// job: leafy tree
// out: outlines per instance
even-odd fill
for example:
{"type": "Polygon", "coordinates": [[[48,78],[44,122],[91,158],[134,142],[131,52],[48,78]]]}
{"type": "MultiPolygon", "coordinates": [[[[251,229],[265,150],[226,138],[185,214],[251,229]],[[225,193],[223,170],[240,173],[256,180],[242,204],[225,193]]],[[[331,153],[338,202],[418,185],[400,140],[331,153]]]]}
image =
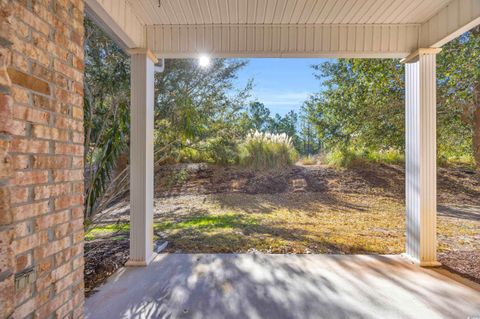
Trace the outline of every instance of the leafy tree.
{"type": "Polygon", "coordinates": [[[404,103],[403,66],[396,60],[341,59],[337,62],[328,62],[314,66],[317,79],[326,79],[323,83],[325,90],[320,94],[314,96],[305,103],[310,104],[308,111],[308,116],[318,131],[319,137],[327,148],[335,148],[344,149],[353,145],[359,148],[367,148],[377,150],[391,148],[404,149],[404,103]]]}
{"type": "MultiPolygon", "coordinates": [[[[323,81],[324,91],[310,98],[306,103],[310,105],[307,111],[307,118],[317,131],[318,137],[327,148],[345,150],[352,148],[374,151],[392,149],[403,151],[405,143],[404,120],[404,67],[398,60],[362,59],[341,59],[335,62],[328,62],[314,66],[317,78],[323,81]]],[[[478,168],[480,165],[480,67],[480,29],[476,28],[444,46],[437,59],[438,98],[437,111],[437,140],[439,156],[448,158],[453,157],[460,157],[473,154],[478,168]]]]}
{"type": "Polygon", "coordinates": [[[85,151],[84,156],[86,175],[85,181],[86,205],[85,215],[87,219],[93,215],[98,199],[104,192],[110,180],[113,169],[120,154],[128,148],[129,120],[129,77],[129,59],[119,47],[99,28],[90,19],[85,19],[85,79],[84,84],[85,90],[84,105],[85,151]]]}
{"type": "Polygon", "coordinates": [[[264,132],[267,130],[270,119],[270,111],[264,104],[256,101],[250,103],[248,110],[251,125],[250,125],[252,129],[260,132],[264,132]]]}
{"type": "Polygon", "coordinates": [[[192,59],[166,60],[165,71],[156,75],[155,82],[156,95],[155,102],[156,140],[157,147],[168,145],[167,152],[171,161],[187,160],[229,163],[235,161],[235,152],[236,142],[240,137],[245,135],[248,125],[245,121],[244,113],[246,109],[246,102],[251,86],[249,82],[245,88],[237,90],[235,94],[230,94],[234,90],[233,83],[238,71],[246,65],[246,61],[238,60],[215,59],[211,66],[207,70],[199,67],[197,61],[192,59]]]}
{"type": "Polygon", "coordinates": [[[473,154],[476,164],[480,169],[480,27],[477,27],[444,46],[438,57],[437,75],[439,86],[438,94],[439,134],[449,143],[439,143],[439,150],[448,153],[473,154]]]}
{"type": "Polygon", "coordinates": [[[300,126],[298,134],[300,142],[299,149],[300,154],[309,155],[317,154],[320,150],[320,142],[318,138],[314,123],[315,123],[315,117],[311,117],[313,113],[314,115],[315,105],[316,107],[314,95],[309,100],[305,101],[301,108],[300,117],[300,126]]]}

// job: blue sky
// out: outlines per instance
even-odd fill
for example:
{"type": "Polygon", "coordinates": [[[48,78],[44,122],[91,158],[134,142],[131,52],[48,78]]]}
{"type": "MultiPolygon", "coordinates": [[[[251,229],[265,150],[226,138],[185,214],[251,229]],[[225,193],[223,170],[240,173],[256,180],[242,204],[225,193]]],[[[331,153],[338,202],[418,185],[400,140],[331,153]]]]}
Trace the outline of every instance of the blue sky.
{"type": "Polygon", "coordinates": [[[306,100],[309,95],[320,91],[320,81],[313,76],[313,69],[309,66],[326,61],[326,59],[302,59],[284,58],[280,59],[264,58],[257,58],[255,59],[248,59],[249,63],[244,69],[239,72],[239,76],[235,83],[237,88],[244,87],[249,79],[254,78],[254,86],[251,99],[264,103],[271,111],[272,115],[276,113],[283,115],[292,110],[299,111],[301,104],[306,100]]]}

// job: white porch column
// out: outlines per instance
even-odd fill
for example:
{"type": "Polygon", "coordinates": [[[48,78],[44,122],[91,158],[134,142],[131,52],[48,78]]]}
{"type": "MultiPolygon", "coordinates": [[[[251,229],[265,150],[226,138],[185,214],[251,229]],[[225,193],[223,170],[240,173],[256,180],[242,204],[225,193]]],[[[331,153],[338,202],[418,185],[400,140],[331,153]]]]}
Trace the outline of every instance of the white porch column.
{"type": "Polygon", "coordinates": [[[437,257],[436,219],[437,215],[436,187],[436,55],[441,49],[428,48],[430,49],[420,49],[405,59],[406,87],[406,187],[406,255],[421,266],[438,266],[437,257]]]}
{"type": "Polygon", "coordinates": [[[130,146],[130,258],[126,266],[147,266],[153,257],[153,157],[154,104],[154,65],[157,61],[155,57],[150,51],[143,49],[135,49],[130,51],[131,55],[131,123],[130,146]]]}

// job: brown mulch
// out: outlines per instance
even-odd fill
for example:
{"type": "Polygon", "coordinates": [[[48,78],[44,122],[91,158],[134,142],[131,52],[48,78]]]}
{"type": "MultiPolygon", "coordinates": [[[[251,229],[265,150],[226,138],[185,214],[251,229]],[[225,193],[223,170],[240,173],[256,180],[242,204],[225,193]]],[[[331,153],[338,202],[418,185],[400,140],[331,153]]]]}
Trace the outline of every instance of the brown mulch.
{"type": "MultiPolygon", "coordinates": [[[[308,192],[340,192],[362,194],[379,194],[403,198],[405,187],[405,174],[404,167],[400,165],[378,164],[368,164],[350,169],[337,169],[323,165],[303,166],[297,165],[279,170],[259,171],[232,166],[218,166],[201,163],[199,164],[180,164],[159,166],[156,170],[155,181],[155,191],[156,197],[162,197],[191,194],[245,193],[250,194],[268,194],[303,191],[308,192]],[[181,173],[187,176],[185,180],[175,178],[181,173]]],[[[460,166],[438,167],[438,203],[480,205],[480,174],[469,168],[460,166]]]]}
{"type": "Polygon", "coordinates": [[[443,253],[439,254],[439,261],[442,263],[442,267],[465,278],[469,279],[480,284],[480,251],[450,251],[443,253]]]}
{"type": "Polygon", "coordinates": [[[85,283],[85,295],[88,296],[95,292],[95,288],[99,286],[107,280],[116,270],[124,265],[128,259],[129,253],[129,239],[100,239],[102,240],[86,241],[84,246],[85,252],[84,254],[85,260],[84,279],[85,283]]]}

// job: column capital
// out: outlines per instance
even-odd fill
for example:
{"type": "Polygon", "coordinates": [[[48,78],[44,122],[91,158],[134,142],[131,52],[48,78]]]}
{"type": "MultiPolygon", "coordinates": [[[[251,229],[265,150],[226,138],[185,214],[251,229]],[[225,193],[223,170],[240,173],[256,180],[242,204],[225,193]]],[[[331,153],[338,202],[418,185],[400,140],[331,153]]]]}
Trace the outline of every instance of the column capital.
{"type": "Polygon", "coordinates": [[[418,61],[419,56],[424,55],[435,55],[439,53],[442,49],[440,48],[420,48],[410,54],[406,57],[401,60],[401,63],[412,63],[418,61]]]}
{"type": "Polygon", "coordinates": [[[145,48],[134,48],[126,50],[128,51],[126,52],[131,55],[138,54],[144,54],[155,64],[159,63],[158,62],[158,60],[154,53],[149,49],[145,48]]]}

